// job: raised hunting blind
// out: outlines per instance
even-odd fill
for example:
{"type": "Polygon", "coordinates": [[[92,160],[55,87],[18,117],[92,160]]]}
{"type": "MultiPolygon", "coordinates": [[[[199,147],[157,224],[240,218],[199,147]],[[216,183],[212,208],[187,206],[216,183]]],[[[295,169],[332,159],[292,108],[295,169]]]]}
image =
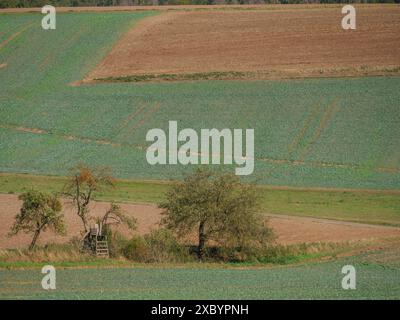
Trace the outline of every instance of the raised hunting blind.
{"type": "Polygon", "coordinates": [[[104,233],[103,223],[95,224],[91,226],[89,231],[85,234],[82,240],[82,250],[90,252],[100,257],[109,257],[109,251],[107,237],[104,233]]]}

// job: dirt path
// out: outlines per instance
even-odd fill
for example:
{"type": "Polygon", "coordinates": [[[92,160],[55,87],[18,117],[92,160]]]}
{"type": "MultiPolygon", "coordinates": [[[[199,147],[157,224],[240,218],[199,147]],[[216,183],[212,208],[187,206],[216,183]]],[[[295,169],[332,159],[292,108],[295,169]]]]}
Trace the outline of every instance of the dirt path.
{"type": "MultiPolygon", "coordinates": [[[[281,215],[270,215],[270,224],[278,237],[277,242],[284,244],[290,244],[308,242],[333,242],[350,241],[396,237],[400,237],[400,228],[382,226],[378,226],[321,219],[300,217],[281,215]]],[[[0,248],[5,248],[26,247],[29,243],[31,236],[23,234],[10,238],[7,235],[13,222],[13,218],[18,212],[21,204],[16,195],[8,195],[0,194],[0,248]]],[[[160,210],[155,205],[135,204],[121,204],[122,208],[128,213],[137,218],[139,226],[136,232],[144,234],[157,227],[160,219],[160,210]]],[[[43,233],[39,239],[39,243],[44,244],[50,242],[55,242],[60,243],[65,242],[72,238],[80,235],[81,225],[79,218],[77,218],[71,205],[65,202],[65,213],[68,232],[68,236],[56,236],[50,231],[43,233]]],[[[109,203],[99,202],[94,202],[91,207],[91,210],[94,215],[102,215],[109,206],[109,203]]],[[[123,229],[119,230],[124,234],[128,235],[128,230],[123,229]]]]}
{"type": "Polygon", "coordinates": [[[189,74],[194,75],[220,73],[221,77],[260,78],[299,78],[321,76],[352,76],[389,74],[400,73],[400,6],[357,7],[357,30],[343,30],[341,26],[342,14],[337,7],[322,7],[311,10],[307,9],[289,10],[231,10],[209,11],[171,11],[143,19],[125,34],[101,64],[85,80],[125,77],[136,75],[158,75],[162,82],[161,74],[189,74]]]}

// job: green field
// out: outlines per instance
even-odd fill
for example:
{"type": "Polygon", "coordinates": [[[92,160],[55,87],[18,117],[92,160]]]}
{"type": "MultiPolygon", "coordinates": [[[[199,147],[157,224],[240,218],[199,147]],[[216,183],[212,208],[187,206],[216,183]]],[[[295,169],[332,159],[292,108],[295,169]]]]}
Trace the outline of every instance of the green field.
{"type": "Polygon", "coordinates": [[[66,13],[57,15],[57,30],[45,31],[40,28],[41,14],[0,14],[0,61],[5,67],[0,68],[0,171],[39,174],[65,175],[70,167],[79,162],[111,166],[116,177],[134,179],[176,179],[191,168],[177,165],[163,166],[150,166],[145,160],[146,134],[150,128],[168,128],[168,120],[178,120],[178,128],[255,128],[255,172],[247,179],[261,184],[291,186],[386,189],[400,189],[400,115],[398,111],[400,77],[375,77],[352,79],[316,79],[285,81],[210,81],[163,83],[106,83],[76,86],[69,85],[81,79],[99,63],[122,33],[140,19],[155,12],[122,13],[66,13]]]}
{"type": "Polygon", "coordinates": [[[397,259],[395,264],[385,265],[362,257],[342,259],[333,262],[273,268],[250,268],[246,269],[230,268],[206,268],[202,267],[192,268],[159,268],[140,266],[133,268],[87,268],[83,269],[75,268],[67,269],[57,268],[57,289],[53,291],[46,291],[42,289],[40,284],[43,276],[39,269],[15,270],[0,270],[0,299],[155,299],[398,299],[400,295],[400,266],[397,259]],[[356,290],[343,290],[340,285],[344,275],[341,272],[342,266],[352,264],[356,269],[356,290]]]}

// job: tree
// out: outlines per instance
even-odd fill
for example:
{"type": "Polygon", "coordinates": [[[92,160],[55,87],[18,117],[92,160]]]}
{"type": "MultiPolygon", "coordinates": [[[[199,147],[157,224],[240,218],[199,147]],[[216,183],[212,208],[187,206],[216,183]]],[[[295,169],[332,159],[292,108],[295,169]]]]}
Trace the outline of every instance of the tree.
{"type": "Polygon", "coordinates": [[[15,220],[10,232],[10,236],[15,235],[20,231],[24,231],[26,233],[33,233],[34,235],[28,250],[33,249],[41,232],[49,228],[53,229],[57,234],[65,234],[65,227],[63,215],[61,213],[62,205],[57,196],[43,193],[36,191],[29,191],[19,196],[19,199],[23,201],[20,213],[16,215],[15,220]]]}
{"type": "Polygon", "coordinates": [[[137,223],[137,219],[133,217],[128,216],[121,208],[120,206],[114,203],[111,203],[110,208],[108,209],[103,217],[100,222],[100,225],[104,227],[108,228],[112,225],[118,225],[123,224],[127,226],[130,230],[132,230],[136,229],[137,223]]]}
{"type": "Polygon", "coordinates": [[[229,174],[214,173],[206,169],[198,169],[194,174],[186,176],[184,180],[172,186],[167,193],[167,200],[158,206],[163,209],[164,216],[161,222],[166,228],[172,230],[180,237],[197,232],[198,236],[197,254],[199,259],[203,259],[205,249],[207,241],[212,240],[226,247],[239,248],[265,244],[272,238],[272,232],[267,226],[265,221],[258,212],[259,197],[254,186],[242,184],[237,176],[229,174]]]}
{"type": "Polygon", "coordinates": [[[75,205],[77,210],[77,214],[82,221],[85,233],[88,233],[88,223],[90,218],[89,213],[89,205],[95,193],[105,189],[105,188],[114,186],[114,180],[107,168],[100,168],[92,169],[84,165],[78,165],[72,169],[69,179],[64,188],[63,194],[68,197],[71,198],[75,205]]]}

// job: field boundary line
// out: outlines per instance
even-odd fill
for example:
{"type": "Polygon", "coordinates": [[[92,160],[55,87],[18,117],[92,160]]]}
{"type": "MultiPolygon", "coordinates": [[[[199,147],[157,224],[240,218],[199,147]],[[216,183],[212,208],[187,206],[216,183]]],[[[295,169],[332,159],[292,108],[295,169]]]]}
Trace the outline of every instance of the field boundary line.
{"type": "Polygon", "coordinates": [[[18,131],[19,132],[23,132],[27,133],[38,134],[49,135],[64,139],[65,140],[76,140],[84,142],[90,142],[95,143],[101,145],[122,146],[120,143],[109,140],[99,139],[95,139],[84,137],[73,135],[61,134],[50,132],[46,130],[38,128],[30,128],[22,126],[7,124],[0,124],[0,128],[1,128],[18,131]]]}
{"type": "Polygon", "coordinates": [[[391,65],[389,66],[380,66],[368,69],[356,68],[328,69],[314,69],[304,70],[301,72],[295,72],[283,70],[273,69],[255,72],[251,71],[217,71],[190,73],[140,73],[120,76],[100,77],[90,78],[91,74],[81,81],[77,81],[78,85],[87,84],[110,83],[158,83],[179,82],[202,81],[278,81],[293,80],[316,79],[378,77],[400,76],[400,65],[391,65]]]}
{"type": "Polygon", "coordinates": [[[174,13],[162,13],[158,12],[151,15],[142,18],[130,24],[127,28],[116,40],[113,44],[111,48],[105,54],[101,61],[90,70],[82,80],[78,81],[80,84],[91,83],[93,78],[95,78],[96,72],[97,70],[101,70],[102,68],[108,61],[115,51],[117,51],[123,42],[124,43],[130,37],[133,32],[136,36],[145,34],[151,28],[158,24],[160,19],[162,21],[167,19],[171,19],[171,16],[174,17],[174,13]]]}
{"type": "MultiPolygon", "coordinates": [[[[66,12],[126,12],[159,11],[196,11],[200,10],[209,11],[238,10],[253,10],[276,11],[301,10],[320,9],[333,9],[343,7],[339,4],[334,4],[330,3],[319,7],[318,4],[291,4],[289,7],[281,4],[264,4],[226,5],[221,4],[217,5],[173,5],[151,6],[146,5],[142,6],[120,6],[98,7],[83,6],[81,7],[57,7],[57,12],[63,13],[66,12]]],[[[41,12],[41,8],[34,7],[32,8],[8,8],[0,9],[0,13],[22,13],[41,12]]],[[[372,8],[379,6],[379,4],[365,4],[361,3],[356,7],[365,8],[372,8]]],[[[389,6],[395,6],[395,4],[386,4],[389,6]]]]}

